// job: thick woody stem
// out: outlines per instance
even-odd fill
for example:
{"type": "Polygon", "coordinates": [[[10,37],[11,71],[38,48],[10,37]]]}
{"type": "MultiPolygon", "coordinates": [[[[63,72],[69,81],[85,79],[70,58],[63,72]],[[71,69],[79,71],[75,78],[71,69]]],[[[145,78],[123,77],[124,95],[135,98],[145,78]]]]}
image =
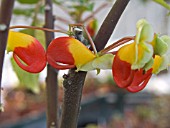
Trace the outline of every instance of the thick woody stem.
{"type": "Polygon", "coordinates": [[[104,21],[102,25],[99,30],[98,34],[97,34],[95,39],[94,42],[96,46],[97,51],[99,51],[103,49],[107,43],[110,38],[111,34],[112,35],[114,28],[115,30],[116,25],[118,22],[122,14],[130,0],[116,0],[115,4],[114,5],[104,21]]]}
{"type": "Polygon", "coordinates": [[[63,85],[64,87],[64,99],[62,109],[62,115],[61,124],[60,128],[77,128],[77,124],[79,115],[80,107],[81,100],[83,87],[86,75],[86,72],[81,72],[83,71],[77,72],[76,73],[75,69],[70,69],[68,75],[63,75],[64,79],[63,85]]]}
{"type": "Polygon", "coordinates": [[[0,29],[1,27],[0,34],[0,105],[1,103],[1,87],[2,73],[4,58],[6,46],[8,35],[8,29],[10,22],[12,14],[12,12],[14,4],[14,0],[1,0],[0,15],[0,29]]]}

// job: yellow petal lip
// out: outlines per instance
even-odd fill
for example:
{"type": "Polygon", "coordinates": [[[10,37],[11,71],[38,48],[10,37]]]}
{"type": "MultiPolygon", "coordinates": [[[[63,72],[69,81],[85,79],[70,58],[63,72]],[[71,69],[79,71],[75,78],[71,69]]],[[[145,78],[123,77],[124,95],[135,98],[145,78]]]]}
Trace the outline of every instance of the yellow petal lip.
{"type": "Polygon", "coordinates": [[[124,61],[130,64],[132,69],[138,69],[143,68],[146,63],[152,58],[153,53],[153,49],[151,45],[149,44],[143,44],[141,43],[137,45],[137,46],[136,48],[136,43],[134,42],[129,44],[128,44],[120,48],[118,52],[118,57],[119,55],[120,60],[124,61]]]}
{"type": "Polygon", "coordinates": [[[78,68],[92,60],[97,56],[95,55],[84,45],[79,41],[73,38],[71,38],[68,40],[69,46],[69,50],[71,53],[74,59],[76,67],[78,68]]]}
{"type": "Polygon", "coordinates": [[[118,52],[118,55],[121,60],[126,61],[126,62],[131,64],[132,65],[135,61],[135,43],[130,43],[132,44],[128,44],[124,46],[121,48],[120,49],[118,52]]]}
{"type": "Polygon", "coordinates": [[[18,47],[26,47],[33,43],[34,41],[35,43],[35,38],[29,35],[23,33],[12,31],[10,30],[9,32],[7,44],[7,52],[14,51],[15,48],[18,47]]]}

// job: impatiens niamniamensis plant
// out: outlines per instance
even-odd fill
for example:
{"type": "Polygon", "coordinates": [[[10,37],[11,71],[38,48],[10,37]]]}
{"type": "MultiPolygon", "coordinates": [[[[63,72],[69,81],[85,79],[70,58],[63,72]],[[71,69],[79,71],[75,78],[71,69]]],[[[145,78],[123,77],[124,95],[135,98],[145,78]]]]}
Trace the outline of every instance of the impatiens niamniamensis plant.
{"type": "Polygon", "coordinates": [[[78,24],[77,27],[83,27],[92,46],[93,50],[94,51],[90,51],[83,43],[76,39],[74,37],[71,31],[65,32],[70,36],[60,37],[52,40],[46,51],[44,49],[40,43],[33,37],[29,35],[18,32],[10,31],[8,40],[7,49],[8,52],[13,51],[13,55],[14,59],[19,66],[24,70],[31,73],[37,73],[43,70],[48,62],[52,67],[61,70],[68,69],[77,67],[77,71],[87,71],[96,70],[99,74],[101,69],[112,69],[113,78],[118,86],[127,90],[130,92],[138,92],[142,90],[147,84],[153,73],[154,74],[158,74],[159,72],[168,68],[170,61],[168,57],[168,52],[170,48],[170,37],[165,35],[164,36],[160,36],[154,32],[151,26],[145,19],[142,19],[137,22],[137,31],[136,36],[130,37],[125,37],[121,39],[109,46],[102,50],[97,52],[94,44],[86,28],[82,25],[78,24]],[[110,51],[123,44],[125,44],[119,50],[115,51],[110,51]]]}

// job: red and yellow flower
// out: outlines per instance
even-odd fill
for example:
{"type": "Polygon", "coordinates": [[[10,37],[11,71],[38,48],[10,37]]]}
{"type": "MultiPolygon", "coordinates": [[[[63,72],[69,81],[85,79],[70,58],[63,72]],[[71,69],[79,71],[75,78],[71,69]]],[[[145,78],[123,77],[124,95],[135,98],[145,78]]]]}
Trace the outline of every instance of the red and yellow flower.
{"type": "Polygon", "coordinates": [[[54,68],[61,69],[69,69],[75,67],[77,67],[77,69],[81,68],[81,66],[87,63],[92,60],[96,57],[88,48],[79,41],[78,40],[71,37],[60,37],[53,40],[48,47],[47,52],[47,59],[48,63],[54,67],[54,68]]]}
{"type": "Polygon", "coordinates": [[[46,53],[44,49],[41,44],[40,44],[38,40],[37,40],[33,37],[29,35],[23,33],[11,31],[9,31],[9,33],[7,45],[7,51],[10,52],[11,52],[12,50],[14,59],[19,66],[24,70],[33,73],[37,73],[43,70],[46,65],[46,53]]]}
{"type": "Polygon", "coordinates": [[[131,92],[136,92],[140,91],[145,87],[153,73],[156,74],[165,69],[168,67],[169,61],[167,57],[166,58],[166,54],[168,50],[168,43],[170,43],[169,37],[166,36],[166,40],[165,37],[160,38],[156,34],[155,37],[151,26],[144,20],[140,20],[137,24],[137,34],[133,43],[128,44],[120,48],[116,54],[113,63],[112,71],[113,75],[113,77],[115,81],[119,87],[124,88],[131,92]]]}

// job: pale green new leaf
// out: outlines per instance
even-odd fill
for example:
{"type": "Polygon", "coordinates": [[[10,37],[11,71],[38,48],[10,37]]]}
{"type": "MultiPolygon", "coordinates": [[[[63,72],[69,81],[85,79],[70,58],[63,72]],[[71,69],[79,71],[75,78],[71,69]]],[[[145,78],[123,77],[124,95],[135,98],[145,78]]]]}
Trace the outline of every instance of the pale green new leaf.
{"type": "Polygon", "coordinates": [[[19,2],[23,4],[35,4],[40,0],[16,0],[19,2]]]}
{"type": "Polygon", "coordinates": [[[38,77],[39,79],[39,74],[32,74],[21,69],[16,63],[13,58],[12,56],[11,61],[11,62],[13,69],[15,72],[18,78],[20,83],[19,84],[20,87],[25,88],[29,90],[30,90],[35,93],[39,93],[40,90],[39,85],[39,81],[38,77]]]}
{"type": "Polygon", "coordinates": [[[157,36],[156,39],[154,47],[154,54],[160,55],[161,56],[165,54],[167,52],[168,48],[168,44],[164,42],[161,38],[157,36]]]}
{"type": "Polygon", "coordinates": [[[93,60],[93,64],[92,62],[93,67],[100,69],[112,69],[112,65],[114,57],[114,55],[112,54],[105,54],[93,60]]]}
{"type": "Polygon", "coordinates": [[[170,37],[166,35],[164,35],[159,38],[164,41],[168,46],[168,50],[170,50],[170,37]]]}
{"type": "Polygon", "coordinates": [[[114,60],[114,55],[112,54],[105,54],[103,55],[98,57],[84,65],[77,70],[84,71],[89,71],[97,69],[97,70],[102,69],[111,69],[112,68],[113,58],[114,60]]]}

